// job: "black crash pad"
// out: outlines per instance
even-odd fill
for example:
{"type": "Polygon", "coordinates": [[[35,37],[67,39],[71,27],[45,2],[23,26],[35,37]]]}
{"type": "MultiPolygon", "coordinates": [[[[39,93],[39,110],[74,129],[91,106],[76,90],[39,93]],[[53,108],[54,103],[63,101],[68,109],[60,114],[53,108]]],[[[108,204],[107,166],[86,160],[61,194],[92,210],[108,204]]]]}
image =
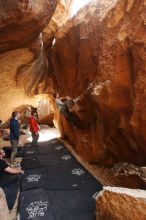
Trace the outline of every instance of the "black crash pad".
{"type": "Polygon", "coordinates": [[[46,173],[47,171],[46,175],[50,177],[54,177],[54,176],[60,179],[60,177],[65,175],[66,176],[71,178],[72,177],[80,178],[81,177],[85,179],[86,178],[90,178],[90,177],[94,178],[93,177],[77,160],[71,161],[73,160],[69,160],[67,164],[65,163],[60,164],[60,162],[58,166],[56,165],[57,166],[52,165],[48,167],[47,166],[46,173]]]}
{"type": "Polygon", "coordinates": [[[1,183],[1,186],[5,194],[9,210],[12,210],[13,207],[16,199],[17,198],[17,194],[19,190],[21,178],[22,178],[22,175],[16,174],[18,175],[11,174],[7,174],[3,176],[3,179],[1,183]]]}
{"type": "Polygon", "coordinates": [[[37,156],[37,148],[35,147],[29,146],[31,147],[26,146],[25,145],[24,150],[23,158],[32,158],[37,156]]]}
{"type": "Polygon", "coordinates": [[[93,195],[101,190],[102,190],[102,186],[65,148],[58,148],[57,151],[54,147],[59,146],[58,141],[57,139],[55,142],[48,145],[48,142],[42,143],[38,143],[37,148],[37,155],[31,158],[23,158],[23,164],[25,168],[25,173],[24,177],[22,181],[21,189],[22,191],[20,197],[20,206],[19,210],[20,214],[20,220],[34,219],[39,220],[43,219],[48,220],[95,220],[95,202],[93,198],[93,195]],[[28,182],[28,177],[34,179],[34,182],[28,182]],[[35,181],[38,177],[41,173],[41,178],[37,181],[35,181]],[[46,208],[46,204],[48,204],[47,209],[46,208]]]}
{"type": "Polygon", "coordinates": [[[67,152],[66,154],[62,153],[51,154],[45,155],[37,155],[36,157],[32,158],[24,158],[22,161],[22,167],[25,169],[29,169],[43,167],[50,166],[54,166],[58,164],[68,164],[73,162],[74,160],[75,162],[75,158],[67,152]]]}
{"type": "MultiPolygon", "coordinates": [[[[36,147],[43,147],[44,145],[44,147],[49,145],[53,146],[54,145],[55,146],[57,144],[62,144],[64,143],[59,140],[60,139],[55,138],[48,141],[40,142],[39,141],[36,145],[36,147]]],[[[31,147],[34,145],[30,142],[28,143],[27,143],[23,146],[26,147],[31,147]]]]}
{"type": "Polygon", "coordinates": [[[45,189],[50,190],[81,190],[85,191],[88,190],[98,191],[100,189],[101,191],[101,186],[98,182],[93,179],[83,180],[85,179],[80,179],[68,178],[64,176],[62,177],[61,178],[61,182],[60,180],[55,178],[56,177],[52,178],[47,177],[47,184],[45,185],[45,189]]]}
{"type": "Polygon", "coordinates": [[[87,170],[76,161],[75,162],[66,164],[64,164],[57,166],[51,166],[47,167],[46,172],[46,182],[47,180],[46,188],[50,190],[75,190],[80,189],[84,190],[91,189],[97,191],[101,190],[102,186],[87,170]]]}
{"type": "Polygon", "coordinates": [[[34,190],[27,191],[25,192],[21,192],[20,197],[20,205],[19,210],[20,216],[20,220],[34,219],[35,220],[69,220],[95,220],[95,202],[93,199],[93,192],[87,192],[79,190],[75,191],[74,190],[70,191],[48,191],[41,189],[36,189],[34,190]]]}
{"type": "Polygon", "coordinates": [[[40,164],[37,158],[25,158],[27,159],[23,159],[21,163],[23,169],[28,169],[39,168],[40,166],[40,164]]]}
{"type": "Polygon", "coordinates": [[[41,166],[51,166],[59,164],[67,164],[72,162],[75,161],[75,158],[68,153],[67,154],[63,154],[59,153],[60,154],[53,154],[43,155],[39,155],[37,158],[41,166]],[[67,157],[70,159],[65,159],[63,158],[67,157]]]}
{"type": "Polygon", "coordinates": [[[46,184],[47,184],[46,177],[46,169],[44,168],[40,168],[38,169],[33,169],[25,171],[25,175],[24,173],[21,184],[21,191],[24,191],[37,188],[45,188],[46,184]]]}
{"type": "Polygon", "coordinates": [[[56,144],[49,145],[49,144],[44,146],[42,143],[42,146],[35,147],[31,146],[25,146],[24,149],[24,158],[28,158],[35,157],[38,155],[42,155],[55,154],[61,153],[63,154],[64,152],[64,155],[67,151],[62,144],[60,144],[54,145],[56,144]]]}
{"type": "MultiPolygon", "coordinates": [[[[6,158],[10,158],[11,156],[12,151],[12,147],[11,146],[9,147],[3,147],[4,152],[5,150],[6,158]]],[[[16,157],[23,157],[23,147],[18,147],[18,148],[17,152],[16,157]]]]}
{"type": "Polygon", "coordinates": [[[62,164],[64,165],[55,166],[51,166],[44,168],[32,169],[26,170],[22,180],[21,189],[23,191],[38,188],[42,188],[50,190],[75,190],[79,189],[86,190],[91,189],[97,191],[102,188],[101,184],[93,177],[77,162],[73,163],[69,163],[68,165],[62,164]],[[76,175],[71,172],[77,170],[78,172],[83,171],[80,175],[76,175]]]}
{"type": "Polygon", "coordinates": [[[74,190],[70,191],[48,191],[48,195],[49,201],[51,201],[53,212],[56,213],[56,216],[55,220],[74,220],[78,219],[83,220],[95,220],[95,202],[92,196],[93,196],[93,192],[87,192],[79,190],[74,191],[74,190]]]}
{"type": "Polygon", "coordinates": [[[56,155],[57,151],[62,152],[66,153],[65,152],[67,151],[63,144],[60,142],[59,142],[52,144],[46,143],[42,143],[41,147],[40,145],[38,145],[37,150],[37,154],[42,155],[44,155],[52,153],[52,154],[55,153],[56,155]]]}
{"type": "Polygon", "coordinates": [[[46,192],[42,189],[34,189],[36,190],[32,190],[20,193],[20,205],[19,210],[20,216],[20,220],[27,220],[31,219],[36,220],[55,220],[55,216],[54,216],[52,208],[46,192]]]}

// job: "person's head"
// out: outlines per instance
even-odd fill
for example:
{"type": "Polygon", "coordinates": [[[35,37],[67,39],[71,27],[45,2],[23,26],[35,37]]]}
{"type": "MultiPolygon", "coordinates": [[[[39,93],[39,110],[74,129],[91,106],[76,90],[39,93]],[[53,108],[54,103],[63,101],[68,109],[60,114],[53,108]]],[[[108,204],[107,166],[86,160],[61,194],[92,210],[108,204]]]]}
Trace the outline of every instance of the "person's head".
{"type": "Polygon", "coordinates": [[[72,99],[68,99],[67,101],[68,103],[67,104],[70,109],[74,104],[74,101],[72,99]]]}
{"type": "Polygon", "coordinates": [[[1,148],[0,153],[0,159],[2,159],[5,155],[4,149],[3,151],[1,148]]]}
{"type": "Polygon", "coordinates": [[[60,98],[60,100],[64,103],[66,100],[66,98],[62,97],[64,98],[60,98]]]}
{"type": "Polygon", "coordinates": [[[28,106],[26,110],[30,112],[31,112],[31,107],[28,106]]]}
{"type": "Polygon", "coordinates": [[[58,93],[55,95],[57,99],[58,97],[59,99],[59,94],[58,93]]]}
{"type": "Polygon", "coordinates": [[[0,128],[2,124],[2,120],[0,120],[0,128]]]}
{"type": "Polygon", "coordinates": [[[19,117],[19,112],[18,111],[14,111],[13,113],[12,111],[12,118],[18,119],[19,117]]]}
{"type": "Polygon", "coordinates": [[[31,115],[36,118],[37,118],[37,113],[35,112],[31,112],[31,115]]]}

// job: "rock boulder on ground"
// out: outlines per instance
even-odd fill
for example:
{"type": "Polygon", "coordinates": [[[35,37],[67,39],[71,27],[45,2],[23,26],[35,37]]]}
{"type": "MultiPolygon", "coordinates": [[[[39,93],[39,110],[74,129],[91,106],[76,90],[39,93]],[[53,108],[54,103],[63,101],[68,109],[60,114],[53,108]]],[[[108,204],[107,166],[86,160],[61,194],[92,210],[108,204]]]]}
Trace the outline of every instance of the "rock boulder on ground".
{"type": "Polygon", "coordinates": [[[145,220],[146,218],[146,192],[142,190],[134,190],[126,188],[110,187],[104,187],[103,191],[96,197],[96,220],[145,220]]]}
{"type": "Polygon", "coordinates": [[[1,187],[0,189],[0,219],[3,220],[10,220],[9,216],[9,212],[6,200],[5,195],[1,187]]]}

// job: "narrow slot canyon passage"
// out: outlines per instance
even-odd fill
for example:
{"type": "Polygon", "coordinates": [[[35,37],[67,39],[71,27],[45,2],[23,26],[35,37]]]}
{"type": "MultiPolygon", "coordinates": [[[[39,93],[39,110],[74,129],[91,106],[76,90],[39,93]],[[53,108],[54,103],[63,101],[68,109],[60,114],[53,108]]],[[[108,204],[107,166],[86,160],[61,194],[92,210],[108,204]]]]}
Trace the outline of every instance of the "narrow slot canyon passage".
{"type": "Polygon", "coordinates": [[[14,0],[12,4],[11,0],[0,0],[0,131],[0,220],[25,220],[29,219],[40,220],[123,220],[146,220],[146,215],[146,122],[146,5],[146,0],[36,0],[14,0]]]}

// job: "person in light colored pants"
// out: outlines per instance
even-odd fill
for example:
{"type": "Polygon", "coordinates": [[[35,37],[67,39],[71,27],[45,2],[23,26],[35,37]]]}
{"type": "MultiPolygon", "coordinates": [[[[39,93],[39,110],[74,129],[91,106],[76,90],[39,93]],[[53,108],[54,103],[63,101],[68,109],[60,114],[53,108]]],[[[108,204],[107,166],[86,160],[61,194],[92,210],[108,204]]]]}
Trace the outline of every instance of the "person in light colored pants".
{"type": "Polygon", "coordinates": [[[11,160],[11,164],[14,164],[14,162],[18,149],[18,140],[10,140],[11,145],[12,147],[11,160]]]}

